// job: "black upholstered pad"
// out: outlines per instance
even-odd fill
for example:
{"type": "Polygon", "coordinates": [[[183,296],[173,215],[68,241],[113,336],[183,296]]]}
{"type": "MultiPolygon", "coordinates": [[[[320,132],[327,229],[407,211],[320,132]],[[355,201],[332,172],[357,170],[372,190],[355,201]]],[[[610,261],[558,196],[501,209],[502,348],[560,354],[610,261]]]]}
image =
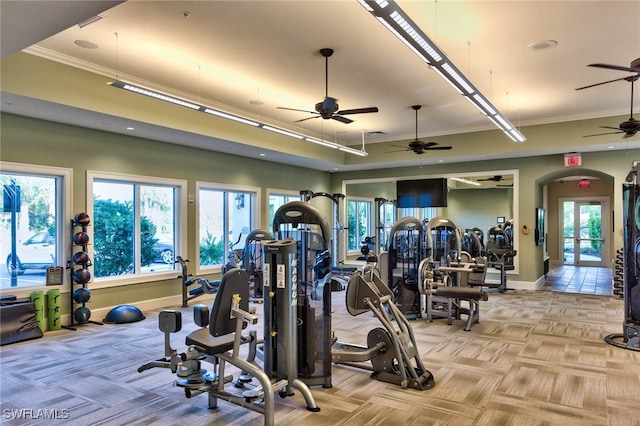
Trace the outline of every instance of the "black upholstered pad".
{"type": "Polygon", "coordinates": [[[227,334],[217,337],[212,336],[207,328],[201,328],[187,335],[185,343],[190,346],[193,345],[203,349],[207,355],[215,355],[233,349],[235,334],[227,334]]]}

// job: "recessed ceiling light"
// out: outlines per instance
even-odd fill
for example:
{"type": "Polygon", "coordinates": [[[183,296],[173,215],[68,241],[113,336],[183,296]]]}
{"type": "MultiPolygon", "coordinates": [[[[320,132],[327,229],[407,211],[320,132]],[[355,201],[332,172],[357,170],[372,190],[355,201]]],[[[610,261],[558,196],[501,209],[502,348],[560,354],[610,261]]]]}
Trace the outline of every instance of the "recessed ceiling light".
{"type": "Polygon", "coordinates": [[[264,105],[264,102],[260,100],[250,100],[249,103],[253,105],[264,105]]]}
{"type": "Polygon", "coordinates": [[[545,50],[553,48],[557,46],[557,41],[553,40],[542,40],[544,41],[540,41],[532,43],[527,46],[527,50],[536,52],[537,51],[545,50]]]}
{"type": "Polygon", "coordinates": [[[130,126],[125,128],[127,129],[126,130],[132,131],[136,129],[135,128],[130,126]]]}
{"type": "Polygon", "coordinates": [[[259,155],[260,157],[264,157],[267,155],[264,153],[260,153],[259,155]]]}
{"type": "Polygon", "coordinates": [[[96,44],[92,42],[85,40],[75,40],[74,44],[75,44],[79,47],[87,49],[97,49],[99,46],[96,44]]]}

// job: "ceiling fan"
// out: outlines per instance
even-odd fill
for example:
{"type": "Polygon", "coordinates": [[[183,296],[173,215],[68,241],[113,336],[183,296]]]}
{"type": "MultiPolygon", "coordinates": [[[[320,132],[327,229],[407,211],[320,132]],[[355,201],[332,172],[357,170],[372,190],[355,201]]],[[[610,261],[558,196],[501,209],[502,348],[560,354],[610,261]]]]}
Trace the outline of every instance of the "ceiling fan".
{"type": "Polygon", "coordinates": [[[501,184],[499,183],[506,179],[501,175],[494,175],[496,176],[488,177],[489,178],[476,179],[476,182],[495,182],[497,187],[511,188],[513,187],[513,183],[501,184]]]}
{"type": "Polygon", "coordinates": [[[322,48],[319,52],[325,59],[325,99],[321,102],[316,103],[315,107],[315,111],[311,111],[284,107],[276,107],[280,109],[303,112],[314,114],[314,116],[298,120],[294,122],[300,122],[315,118],[332,119],[348,124],[354,122],[349,118],[343,116],[348,115],[367,113],[374,113],[379,111],[377,107],[369,107],[343,110],[339,110],[339,106],[336,99],[328,96],[328,58],[332,56],[335,50],[328,48],[322,48]]]}
{"type": "Polygon", "coordinates": [[[606,126],[599,126],[602,128],[616,130],[615,132],[609,132],[596,134],[586,135],[583,137],[590,137],[603,135],[624,133],[624,138],[633,137],[640,129],[640,121],[635,119],[633,115],[634,82],[640,78],[640,58],[639,58],[631,62],[631,66],[627,67],[605,64],[591,64],[588,66],[632,72],[637,74],[630,76],[616,79],[608,81],[587,86],[581,87],[575,90],[580,90],[600,85],[623,80],[627,81],[631,83],[631,95],[630,118],[626,121],[620,123],[618,127],[606,126]]]}
{"type": "Polygon", "coordinates": [[[499,175],[494,175],[496,176],[480,179],[476,179],[477,182],[486,181],[501,182],[504,178],[503,176],[499,175]]]}
{"type": "Polygon", "coordinates": [[[588,66],[609,69],[617,70],[622,71],[627,71],[632,73],[636,73],[636,75],[628,76],[590,85],[580,87],[574,90],[581,90],[601,85],[607,84],[613,82],[625,80],[633,83],[640,78],[640,58],[639,58],[631,62],[630,67],[628,67],[613,65],[598,63],[588,65],[588,66]]]}
{"type": "MultiPolygon", "coordinates": [[[[402,151],[412,151],[416,154],[423,154],[427,150],[449,150],[453,148],[450,146],[436,146],[439,144],[435,142],[424,142],[418,139],[418,112],[421,108],[421,105],[414,105],[411,107],[415,112],[415,139],[409,143],[407,147],[404,147],[396,145],[391,145],[394,146],[404,148],[402,151]]],[[[399,152],[397,151],[390,151],[393,152],[399,152]]]]}

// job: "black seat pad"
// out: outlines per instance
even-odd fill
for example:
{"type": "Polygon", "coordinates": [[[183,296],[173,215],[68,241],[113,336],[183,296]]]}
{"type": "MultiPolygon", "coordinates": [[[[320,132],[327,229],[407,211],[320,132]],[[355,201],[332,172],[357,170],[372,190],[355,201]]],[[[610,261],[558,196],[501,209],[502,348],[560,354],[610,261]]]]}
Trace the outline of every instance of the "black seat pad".
{"type": "Polygon", "coordinates": [[[187,335],[186,340],[186,344],[190,346],[193,345],[203,349],[207,355],[215,355],[233,349],[235,334],[227,334],[217,337],[212,336],[207,328],[201,328],[187,335]]]}

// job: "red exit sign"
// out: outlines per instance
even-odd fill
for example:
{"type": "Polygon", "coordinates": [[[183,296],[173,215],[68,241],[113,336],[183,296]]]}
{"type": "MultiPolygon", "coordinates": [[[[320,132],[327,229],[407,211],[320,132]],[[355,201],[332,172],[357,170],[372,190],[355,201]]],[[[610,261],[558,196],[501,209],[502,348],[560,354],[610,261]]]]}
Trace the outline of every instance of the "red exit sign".
{"type": "Polygon", "coordinates": [[[565,167],[571,167],[580,166],[582,165],[581,158],[581,154],[577,153],[571,153],[569,154],[565,154],[564,157],[564,163],[565,167]]]}

